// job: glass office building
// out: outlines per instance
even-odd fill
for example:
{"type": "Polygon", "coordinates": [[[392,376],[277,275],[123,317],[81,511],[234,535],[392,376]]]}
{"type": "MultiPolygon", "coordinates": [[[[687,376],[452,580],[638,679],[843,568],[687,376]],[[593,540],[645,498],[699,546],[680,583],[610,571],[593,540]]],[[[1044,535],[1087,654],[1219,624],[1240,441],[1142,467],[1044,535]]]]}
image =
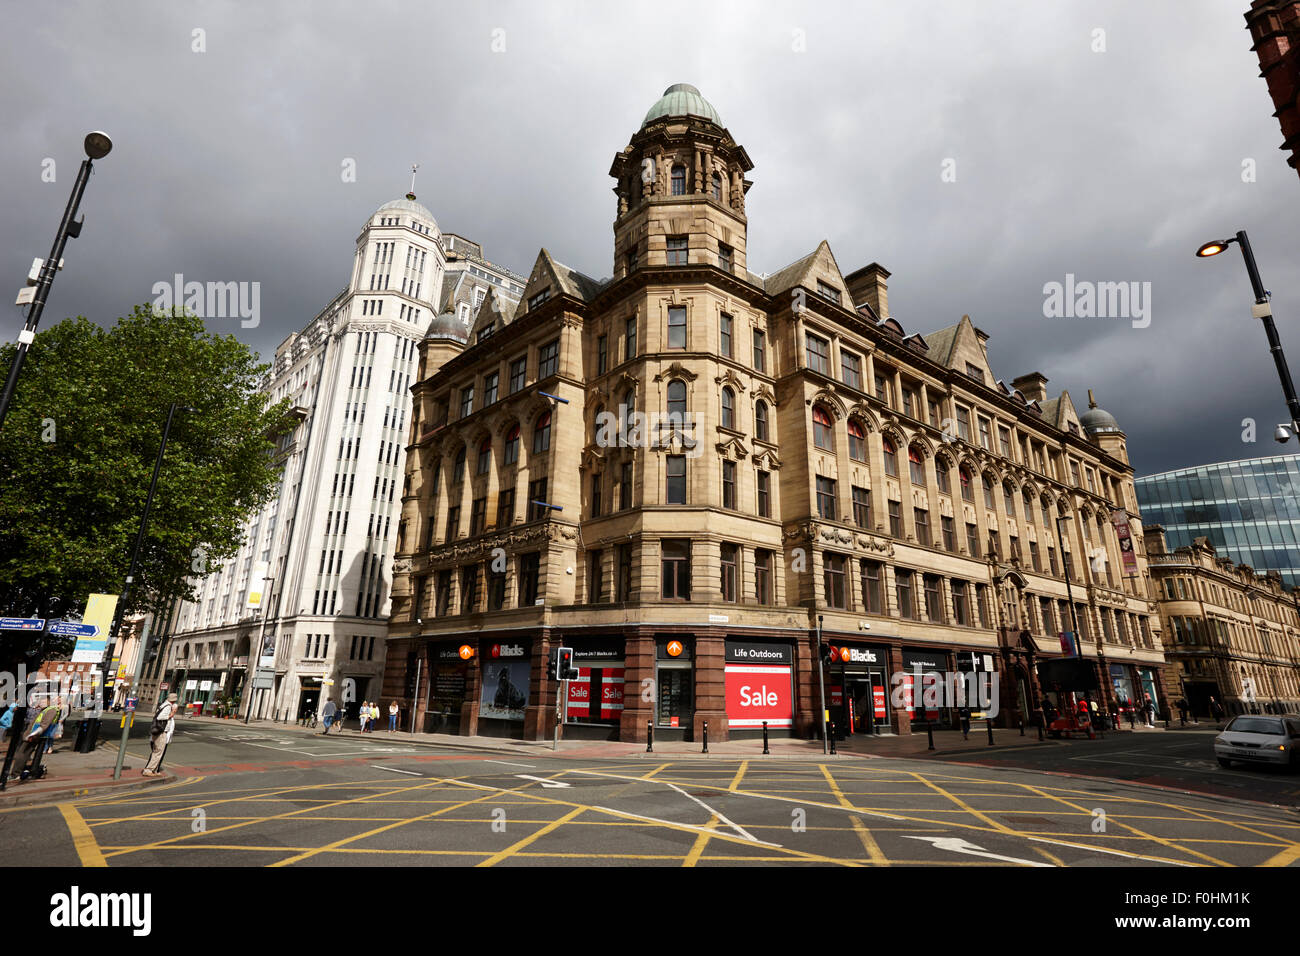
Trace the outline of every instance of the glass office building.
{"type": "Polygon", "coordinates": [[[1188,546],[1198,537],[1207,537],[1221,555],[1261,572],[1277,571],[1288,586],[1300,586],[1300,466],[1300,455],[1284,455],[1185,468],[1136,479],[1135,484],[1143,523],[1163,525],[1169,548],[1188,546]]]}

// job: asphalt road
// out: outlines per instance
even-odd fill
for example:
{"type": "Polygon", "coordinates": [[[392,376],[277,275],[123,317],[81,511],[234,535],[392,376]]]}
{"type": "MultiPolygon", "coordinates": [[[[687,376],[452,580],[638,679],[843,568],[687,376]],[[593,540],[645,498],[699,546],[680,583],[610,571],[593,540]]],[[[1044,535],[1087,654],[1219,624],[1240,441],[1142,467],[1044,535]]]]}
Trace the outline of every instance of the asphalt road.
{"type": "MultiPolygon", "coordinates": [[[[871,757],[722,759],[645,756],[602,759],[433,748],[368,738],[325,738],[298,730],[194,723],[179,730],[166,760],[185,779],[141,793],[49,807],[17,808],[0,814],[0,841],[27,865],[202,866],[477,865],[723,866],[741,864],[793,865],[1202,866],[1261,865],[1300,867],[1300,813],[1282,808],[1099,778],[1075,778],[1014,766],[871,757]]],[[[1194,746],[1193,738],[1155,734],[1119,737],[1107,749],[1053,748],[1059,765],[1124,769],[1118,761],[1152,742],[1148,760],[1197,760],[1165,748],[1194,746]]],[[[986,760],[1046,760],[1010,749],[986,760]]]]}
{"type": "Polygon", "coordinates": [[[1287,807],[1300,807],[1300,773],[1264,766],[1246,766],[1239,762],[1226,769],[1219,766],[1213,754],[1213,741],[1218,732],[1212,726],[1205,730],[1187,729],[1168,732],[1144,732],[1112,735],[1096,740],[1077,739],[1047,747],[1030,745],[1023,748],[1004,748],[992,752],[943,758],[990,767],[1030,769],[1099,777],[1255,801],[1287,807]]]}

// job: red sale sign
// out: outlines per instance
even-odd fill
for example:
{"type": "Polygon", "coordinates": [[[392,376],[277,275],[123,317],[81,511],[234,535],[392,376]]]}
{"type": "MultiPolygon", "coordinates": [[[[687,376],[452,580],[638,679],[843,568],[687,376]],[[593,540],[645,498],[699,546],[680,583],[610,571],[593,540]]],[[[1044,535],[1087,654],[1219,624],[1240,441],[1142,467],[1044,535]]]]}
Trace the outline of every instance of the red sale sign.
{"type": "Polygon", "coordinates": [[[874,685],[872,689],[874,708],[874,715],[877,720],[882,720],[887,717],[885,688],[881,685],[874,685]]]}
{"type": "Polygon", "coordinates": [[[725,673],[727,712],[731,728],[761,727],[765,720],[770,727],[790,727],[793,722],[793,699],[790,666],[728,665],[725,673]]]}

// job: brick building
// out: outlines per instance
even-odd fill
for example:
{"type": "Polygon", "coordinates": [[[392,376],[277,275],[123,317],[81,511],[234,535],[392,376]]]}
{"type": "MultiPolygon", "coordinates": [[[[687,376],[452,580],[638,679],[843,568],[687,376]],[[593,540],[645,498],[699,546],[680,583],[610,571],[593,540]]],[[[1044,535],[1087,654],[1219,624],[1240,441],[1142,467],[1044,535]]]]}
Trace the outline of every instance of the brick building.
{"type": "Polygon", "coordinates": [[[764,719],[782,733],[813,734],[819,713],[818,626],[834,657],[825,674],[827,704],[839,728],[908,732],[915,714],[903,671],[997,673],[1003,722],[1032,717],[1042,692],[1035,665],[1060,656],[1072,592],[1084,656],[1104,698],[1112,696],[1112,668],[1157,675],[1163,663],[1135,521],[1137,510],[1124,432],[1096,403],[1080,415],[1066,391],[1051,398],[1038,372],[1003,383],[988,366],[987,337],[968,317],[926,336],[906,329],[888,313],[887,270],[875,262],[844,274],[827,243],[770,276],[751,272],[746,252],[751,160],[696,89],[680,84],[667,90],[609,168],[617,198],[612,277],[594,281],[541,250],[517,307],[485,299],[468,332],[434,326],[420,344],[383,695],[416,707],[417,728],[545,739],[554,729],[557,687],[545,668],[552,647],[574,647],[580,678],[569,686],[566,734],[644,740],[651,722],[658,734],[719,737],[756,732],[764,719]]]}
{"type": "Polygon", "coordinates": [[[1261,76],[1265,79],[1284,138],[1281,149],[1290,151],[1288,165],[1300,172],[1300,0],[1253,0],[1249,11],[1244,15],[1253,41],[1252,49],[1257,55],[1261,68],[1261,76]]]}

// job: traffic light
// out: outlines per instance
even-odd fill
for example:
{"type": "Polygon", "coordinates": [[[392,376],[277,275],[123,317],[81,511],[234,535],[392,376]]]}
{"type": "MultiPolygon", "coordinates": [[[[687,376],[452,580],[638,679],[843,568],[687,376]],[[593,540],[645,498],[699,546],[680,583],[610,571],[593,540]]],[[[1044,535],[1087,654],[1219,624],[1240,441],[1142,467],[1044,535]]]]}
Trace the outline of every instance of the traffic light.
{"type": "Polygon", "coordinates": [[[821,662],[824,667],[830,667],[832,660],[830,645],[822,645],[821,650],[821,662]]]}
{"type": "Polygon", "coordinates": [[[578,671],[573,665],[573,648],[561,647],[557,649],[557,658],[556,677],[560,680],[570,680],[578,677],[578,671]]]}

